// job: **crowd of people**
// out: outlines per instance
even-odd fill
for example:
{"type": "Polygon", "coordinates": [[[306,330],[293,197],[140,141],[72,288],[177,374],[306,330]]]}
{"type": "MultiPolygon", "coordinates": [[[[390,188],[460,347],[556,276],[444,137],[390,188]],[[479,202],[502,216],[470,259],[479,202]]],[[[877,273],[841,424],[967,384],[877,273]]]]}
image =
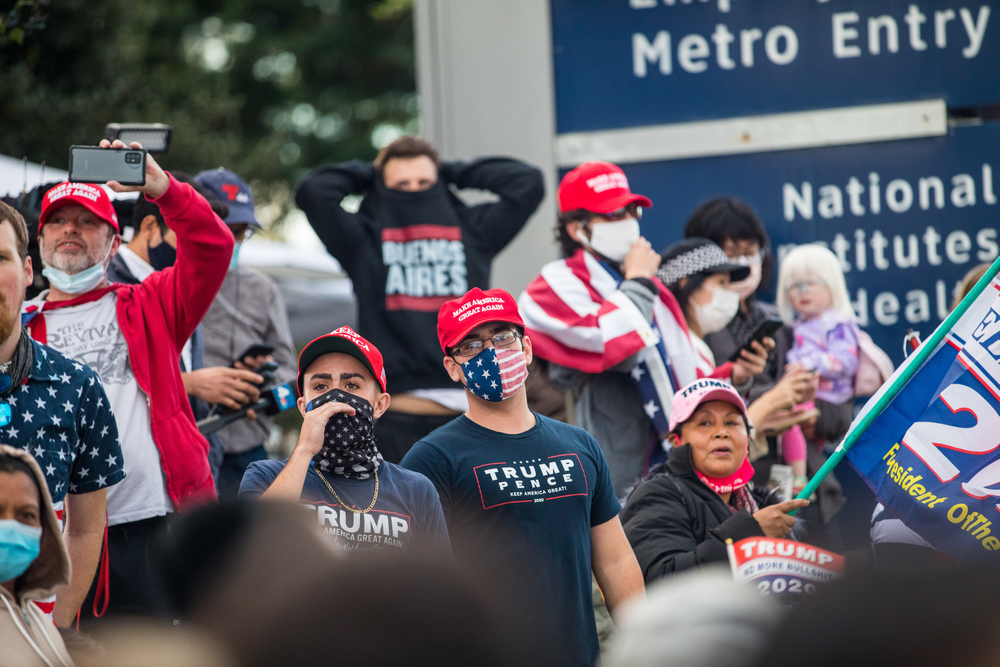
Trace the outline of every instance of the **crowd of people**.
{"type": "MultiPolygon", "coordinates": [[[[247,181],[222,167],[190,175],[166,172],[148,155],[144,186],[106,185],[116,192],[137,192],[126,244],[114,202],[100,185],[62,182],[0,210],[0,646],[0,665],[135,664],[157,647],[176,664],[596,664],[750,665],[778,656],[793,614],[739,588],[728,574],[726,541],[767,536],[843,550],[834,519],[845,500],[835,477],[827,476],[812,499],[794,499],[850,426],[856,398],[867,395],[893,370],[855,320],[837,256],[818,243],[796,247],[777,266],[776,305],[760,301],[776,270],[766,227],[748,205],[734,198],[714,199],[691,214],[682,239],[658,252],[642,235],[642,213],[655,203],[632,190],[619,166],[591,161],[567,173],[559,184],[556,236],[563,257],[546,265],[519,298],[489,285],[491,261],[520,231],[545,195],[541,171],[512,158],[443,163],[428,141],[404,136],[383,149],[373,163],[358,161],[316,168],[297,185],[296,203],[352,281],[359,306],[357,330],[337,324],[295,354],[284,302],[272,279],[238,263],[240,245],[260,227],[247,181]],[[267,378],[296,385],[302,422],[295,448],[283,462],[267,458],[268,417],[255,411],[267,378]],[[496,200],[468,206],[456,192],[468,188],[491,191],[496,200]],[[242,416],[206,436],[198,426],[214,415],[242,416]],[[356,213],[340,206],[347,195],[363,195],[356,213]],[[38,268],[49,286],[37,291],[38,268]]],[[[873,529],[882,544],[917,544],[877,510],[873,529]]],[[[877,566],[913,566],[910,555],[882,548],[877,566]]],[[[794,639],[805,652],[816,629],[800,622],[794,639]]],[[[832,586],[831,604],[843,604],[845,592],[832,586]]]]}

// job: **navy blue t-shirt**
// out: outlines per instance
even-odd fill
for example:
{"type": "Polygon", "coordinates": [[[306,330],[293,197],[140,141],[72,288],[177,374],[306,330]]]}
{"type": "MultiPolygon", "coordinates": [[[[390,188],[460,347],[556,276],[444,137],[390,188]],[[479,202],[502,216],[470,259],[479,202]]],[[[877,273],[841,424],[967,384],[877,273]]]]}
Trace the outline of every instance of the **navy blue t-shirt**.
{"type": "Polygon", "coordinates": [[[452,544],[460,564],[482,552],[494,555],[503,567],[519,574],[511,589],[527,605],[545,604],[547,609],[532,609],[552,616],[558,633],[559,654],[570,664],[592,666],[599,651],[592,600],[591,565],[591,528],[614,519],[622,508],[616,498],[606,460],[596,441],[584,430],[535,414],[537,424],[527,431],[512,436],[481,427],[463,415],[441,427],[415,444],[400,465],[427,476],[437,488],[450,532],[458,540],[452,544]]]}
{"type": "MultiPolygon", "coordinates": [[[[330,492],[311,464],[301,494],[301,504],[315,514],[317,522],[325,534],[331,536],[338,548],[348,551],[371,548],[410,550],[416,548],[451,553],[450,542],[439,499],[434,487],[425,477],[388,462],[383,462],[377,470],[379,489],[377,501],[369,513],[359,514],[345,509],[330,492]]],[[[254,462],[247,468],[240,486],[239,497],[258,499],[271,485],[288,462],[268,460],[254,462]]],[[[332,473],[323,473],[342,501],[357,509],[368,509],[375,491],[375,479],[356,480],[332,473]]]]}

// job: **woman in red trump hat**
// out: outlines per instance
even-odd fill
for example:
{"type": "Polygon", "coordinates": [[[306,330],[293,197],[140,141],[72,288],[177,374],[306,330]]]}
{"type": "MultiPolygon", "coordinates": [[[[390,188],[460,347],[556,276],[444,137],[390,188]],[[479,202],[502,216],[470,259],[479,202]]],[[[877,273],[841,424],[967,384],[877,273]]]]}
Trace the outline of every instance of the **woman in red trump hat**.
{"type": "Polygon", "coordinates": [[[725,539],[736,541],[753,536],[788,538],[796,520],[787,513],[808,504],[807,500],[795,500],[774,504],[773,496],[756,492],[752,487],[753,467],[748,460],[749,420],[744,401],[729,383],[707,377],[690,384],[675,395],[669,422],[674,445],[666,462],[652,470],[648,478],[631,493],[621,514],[623,526],[638,560],[647,584],[675,572],[727,560],[725,539]]]}
{"type": "MultiPolygon", "coordinates": [[[[590,432],[606,454],[616,490],[621,495],[648,471],[651,457],[664,452],[660,445],[668,436],[667,420],[674,391],[701,377],[683,313],[674,297],[656,276],[661,257],[639,233],[643,209],[652,206],[648,198],[631,192],[624,171],[608,162],[588,162],[567,173],[559,187],[559,235],[564,259],[547,264],[518,300],[537,355],[549,362],[549,376],[553,385],[569,394],[569,406],[575,410],[574,424],[590,432]]],[[[710,375],[743,384],[765,369],[766,354],[751,353],[732,366],[721,367],[710,375]]]]}
{"type": "Polygon", "coordinates": [[[382,355],[373,344],[346,326],[313,340],[302,350],[298,363],[298,407],[304,418],[299,439],[290,457],[284,461],[255,461],[246,470],[239,491],[239,497],[297,501],[315,511],[317,525],[339,549],[349,552],[374,548],[407,553],[416,549],[450,553],[451,548],[439,498],[433,485],[425,477],[383,460],[373,432],[376,420],[384,414],[390,403],[382,355]]]}

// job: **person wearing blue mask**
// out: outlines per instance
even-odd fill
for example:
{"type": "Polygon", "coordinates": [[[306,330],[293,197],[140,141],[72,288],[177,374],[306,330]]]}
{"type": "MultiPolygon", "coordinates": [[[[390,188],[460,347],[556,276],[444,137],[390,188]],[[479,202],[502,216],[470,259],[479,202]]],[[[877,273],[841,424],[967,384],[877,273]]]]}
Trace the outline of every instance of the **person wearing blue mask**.
{"type": "Polygon", "coordinates": [[[73,664],[57,628],[35,602],[49,597],[58,589],[67,587],[70,580],[70,559],[42,471],[34,460],[25,450],[0,444],[0,664],[53,667],[60,665],[66,667],[73,664]]]}
{"type": "MultiPolygon", "coordinates": [[[[266,361],[274,361],[279,365],[274,377],[277,384],[294,381],[296,374],[296,360],[286,306],[276,283],[264,273],[239,263],[240,248],[261,226],[255,215],[253,195],[250,186],[234,172],[221,168],[201,172],[194,177],[195,184],[203,186],[211,195],[228,207],[228,214],[223,218],[235,238],[235,246],[226,277],[203,321],[205,356],[205,365],[209,367],[231,367],[245,371],[252,371],[266,361]],[[251,347],[261,344],[274,348],[270,355],[241,358],[242,353],[251,347]]],[[[245,471],[252,462],[267,459],[264,443],[270,434],[271,421],[268,417],[249,414],[250,419],[242,419],[227,426],[218,432],[223,444],[224,453],[217,481],[220,499],[236,498],[245,471]]],[[[227,407],[237,407],[228,402],[220,402],[227,407]]],[[[239,397],[233,394],[230,399],[239,402],[239,397]]]]}

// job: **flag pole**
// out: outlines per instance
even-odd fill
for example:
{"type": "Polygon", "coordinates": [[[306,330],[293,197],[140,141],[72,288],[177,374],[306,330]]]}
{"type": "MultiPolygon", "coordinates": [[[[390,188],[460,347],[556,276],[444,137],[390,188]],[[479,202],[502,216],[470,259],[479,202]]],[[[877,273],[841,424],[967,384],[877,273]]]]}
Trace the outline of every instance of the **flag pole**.
{"type": "Polygon", "coordinates": [[[1000,257],[998,257],[970,291],[934,332],[913,354],[913,358],[854,429],[849,432],[826,462],[809,481],[796,499],[808,499],[816,490],[825,477],[829,475],[864,432],[884,410],[946,337],[955,325],[1000,271],[1000,257]]]}

